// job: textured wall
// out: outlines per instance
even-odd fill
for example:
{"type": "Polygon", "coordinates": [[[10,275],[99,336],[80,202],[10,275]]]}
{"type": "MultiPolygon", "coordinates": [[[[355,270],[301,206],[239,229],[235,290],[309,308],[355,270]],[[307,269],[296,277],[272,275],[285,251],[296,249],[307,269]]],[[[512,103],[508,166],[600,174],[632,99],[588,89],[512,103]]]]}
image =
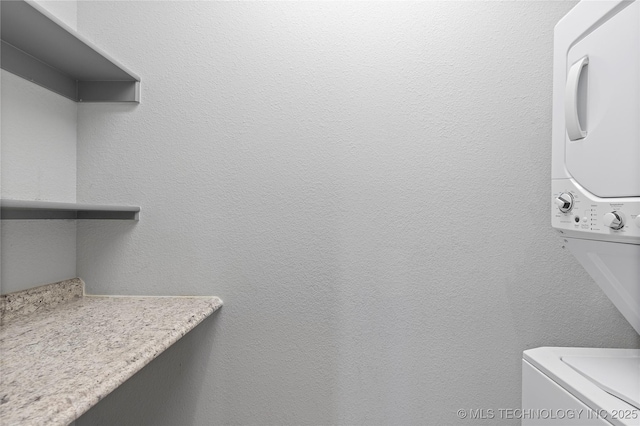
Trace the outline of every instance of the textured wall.
{"type": "Polygon", "coordinates": [[[551,231],[549,216],[552,28],[574,2],[315,3],[133,2],[80,2],[78,27],[144,79],[141,105],[79,105],[78,200],[140,204],[143,210],[139,224],[83,223],[78,226],[78,271],[94,294],[213,294],[224,298],[225,308],[85,415],[78,424],[430,424],[455,425],[458,408],[518,408],[520,403],[520,360],[523,349],[544,345],[636,347],[638,337],[551,231]]]}
{"type": "MultiPolygon", "coordinates": [[[[0,149],[2,189],[1,194],[2,198],[74,202],[76,195],[76,132],[77,110],[75,103],[3,70],[0,77],[1,109],[1,128],[0,149]]],[[[74,277],[76,272],[76,228],[73,221],[3,221],[0,225],[1,240],[0,273],[0,294],[74,277]]],[[[74,29],[77,15],[76,1],[47,1],[39,3],[74,29]]]]}
{"type": "Polygon", "coordinates": [[[77,0],[37,0],[36,2],[67,25],[73,29],[77,29],[77,0]]]}

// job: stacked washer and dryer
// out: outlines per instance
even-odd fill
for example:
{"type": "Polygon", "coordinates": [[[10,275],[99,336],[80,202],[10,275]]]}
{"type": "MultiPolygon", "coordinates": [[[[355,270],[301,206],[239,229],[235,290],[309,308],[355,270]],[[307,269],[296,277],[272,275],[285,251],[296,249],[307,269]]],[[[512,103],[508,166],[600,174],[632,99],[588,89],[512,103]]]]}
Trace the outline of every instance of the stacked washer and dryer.
{"type": "MultiPolygon", "coordinates": [[[[554,39],[552,154],[552,224],[564,240],[564,244],[579,261],[632,326],[640,335],[640,1],[604,1],[582,0],[556,25],[554,39]]],[[[640,349],[623,349],[543,347],[525,351],[523,357],[522,425],[540,425],[640,425],[640,349]]]]}

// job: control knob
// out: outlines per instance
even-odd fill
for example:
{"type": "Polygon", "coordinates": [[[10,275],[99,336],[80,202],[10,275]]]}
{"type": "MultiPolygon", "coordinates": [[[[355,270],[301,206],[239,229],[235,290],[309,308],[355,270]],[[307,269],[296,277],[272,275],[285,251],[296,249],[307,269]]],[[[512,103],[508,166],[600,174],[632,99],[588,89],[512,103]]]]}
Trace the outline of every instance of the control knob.
{"type": "Polygon", "coordinates": [[[624,221],[622,216],[618,211],[611,212],[604,214],[603,221],[606,226],[614,230],[621,230],[624,226],[624,221]]]}
{"type": "Polygon", "coordinates": [[[554,200],[558,208],[561,212],[566,213],[570,211],[573,207],[573,196],[569,193],[562,193],[554,200]]]}

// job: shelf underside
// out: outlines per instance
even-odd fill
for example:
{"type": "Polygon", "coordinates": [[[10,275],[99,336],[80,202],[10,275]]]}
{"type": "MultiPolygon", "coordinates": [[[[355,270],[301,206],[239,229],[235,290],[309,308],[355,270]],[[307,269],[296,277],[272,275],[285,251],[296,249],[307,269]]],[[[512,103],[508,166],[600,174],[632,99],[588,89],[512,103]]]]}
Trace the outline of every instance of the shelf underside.
{"type": "Polygon", "coordinates": [[[139,78],[100,49],[38,5],[20,0],[0,0],[1,15],[1,37],[2,41],[0,66],[7,71],[33,82],[61,95],[78,102],[139,102],[140,85],[139,78]]]}
{"type": "Polygon", "coordinates": [[[134,206],[97,205],[73,203],[65,203],[41,201],[13,200],[0,200],[0,219],[4,220],[59,219],[90,219],[113,220],[139,220],[140,207],[134,206]]]}

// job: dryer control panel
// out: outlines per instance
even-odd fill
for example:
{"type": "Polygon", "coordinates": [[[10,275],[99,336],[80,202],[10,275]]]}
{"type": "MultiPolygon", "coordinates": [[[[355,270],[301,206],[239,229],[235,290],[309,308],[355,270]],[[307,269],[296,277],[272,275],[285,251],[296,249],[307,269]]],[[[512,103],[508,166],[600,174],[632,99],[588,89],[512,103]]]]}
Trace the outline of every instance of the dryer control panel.
{"type": "Polygon", "coordinates": [[[640,244],[640,198],[600,198],[593,195],[580,186],[572,179],[553,179],[552,184],[552,225],[561,233],[569,237],[640,244]]]}

